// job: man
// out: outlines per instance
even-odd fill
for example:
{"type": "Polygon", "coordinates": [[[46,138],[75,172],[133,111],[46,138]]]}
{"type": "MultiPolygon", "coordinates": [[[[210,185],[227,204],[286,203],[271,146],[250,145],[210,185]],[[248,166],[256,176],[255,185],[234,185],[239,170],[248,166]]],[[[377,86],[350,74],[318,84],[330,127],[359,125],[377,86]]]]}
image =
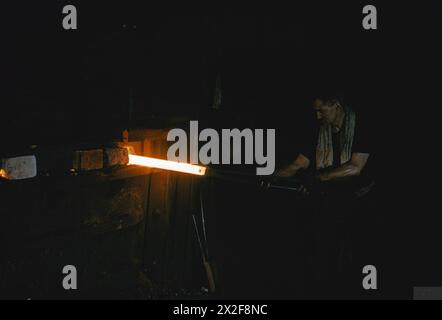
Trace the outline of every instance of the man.
{"type": "Polygon", "coordinates": [[[292,163],[276,172],[276,176],[286,178],[294,176],[300,171],[306,171],[311,170],[316,178],[317,192],[313,198],[314,244],[313,268],[315,280],[314,297],[321,298],[343,298],[353,294],[355,290],[349,289],[361,284],[350,275],[360,274],[359,266],[352,265],[354,249],[354,232],[358,230],[356,222],[361,218],[361,213],[357,206],[358,200],[368,193],[373,184],[367,169],[368,160],[372,151],[371,142],[364,119],[360,118],[352,109],[334,96],[317,97],[313,102],[313,107],[320,125],[315,146],[300,153],[292,163]]]}
{"type": "Polygon", "coordinates": [[[308,168],[313,164],[317,171],[318,180],[324,182],[360,176],[368,160],[370,151],[368,146],[366,133],[362,131],[356,119],[356,114],[348,107],[344,107],[336,98],[316,98],[313,103],[314,109],[316,113],[317,119],[321,124],[319,132],[315,156],[313,160],[309,151],[305,156],[302,152],[298,156],[292,163],[277,172],[277,176],[282,177],[290,177],[296,174],[299,170],[308,168]]]}

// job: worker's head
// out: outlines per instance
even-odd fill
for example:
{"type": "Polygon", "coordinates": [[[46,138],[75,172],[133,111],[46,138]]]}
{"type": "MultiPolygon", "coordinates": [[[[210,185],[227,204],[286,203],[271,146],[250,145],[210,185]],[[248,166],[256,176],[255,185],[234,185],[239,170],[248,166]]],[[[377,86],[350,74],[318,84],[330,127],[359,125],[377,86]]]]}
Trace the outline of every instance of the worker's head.
{"type": "Polygon", "coordinates": [[[336,120],[342,110],[342,106],[337,98],[323,97],[318,97],[314,99],[313,104],[316,114],[317,120],[324,124],[333,124],[336,120]]]}

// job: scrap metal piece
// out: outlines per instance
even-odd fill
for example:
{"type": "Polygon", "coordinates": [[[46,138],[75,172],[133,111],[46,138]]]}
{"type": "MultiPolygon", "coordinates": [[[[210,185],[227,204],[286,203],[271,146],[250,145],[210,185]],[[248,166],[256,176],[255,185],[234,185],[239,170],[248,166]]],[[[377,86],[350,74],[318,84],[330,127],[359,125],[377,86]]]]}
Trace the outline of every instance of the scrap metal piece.
{"type": "Polygon", "coordinates": [[[103,168],[103,149],[96,149],[94,150],[80,150],[74,151],[73,159],[73,163],[72,165],[74,170],[81,171],[85,171],[101,169],[103,168]]]}
{"type": "Polygon", "coordinates": [[[106,167],[120,166],[127,165],[129,161],[129,153],[127,148],[105,148],[104,151],[104,163],[106,167]]]}
{"type": "Polygon", "coordinates": [[[37,175],[37,163],[35,155],[30,155],[26,156],[22,156],[10,158],[0,159],[0,176],[5,179],[12,180],[18,180],[32,178],[37,175]]]}

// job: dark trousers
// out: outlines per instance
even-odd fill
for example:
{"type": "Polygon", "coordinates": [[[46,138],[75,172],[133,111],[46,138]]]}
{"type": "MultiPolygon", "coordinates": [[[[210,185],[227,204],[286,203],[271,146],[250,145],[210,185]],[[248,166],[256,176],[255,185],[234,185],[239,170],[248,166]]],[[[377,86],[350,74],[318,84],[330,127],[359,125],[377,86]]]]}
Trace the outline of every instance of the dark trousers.
{"type": "Polygon", "coordinates": [[[312,297],[319,299],[345,299],[360,298],[362,287],[362,270],[364,262],[370,264],[370,250],[364,243],[366,232],[364,221],[371,212],[364,210],[364,199],[358,199],[350,192],[330,192],[316,200],[313,210],[313,240],[312,273],[313,280],[312,297]]]}

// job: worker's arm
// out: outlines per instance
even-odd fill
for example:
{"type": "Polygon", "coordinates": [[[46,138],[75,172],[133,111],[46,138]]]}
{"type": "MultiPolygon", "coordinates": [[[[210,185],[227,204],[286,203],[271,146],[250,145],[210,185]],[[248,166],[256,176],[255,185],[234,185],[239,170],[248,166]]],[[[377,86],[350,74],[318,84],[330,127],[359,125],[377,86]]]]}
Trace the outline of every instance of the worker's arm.
{"type": "Polygon", "coordinates": [[[299,154],[295,160],[287,166],[280,169],[276,172],[276,176],[279,177],[283,177],[285,178],[290,177],[294,175],[301,169],[307,169],[310,163],[310,160],[302,154],[299,154]]]}
{"type": "Polygon", "coordinates": [[[329,170],[326,170],[318,175],[319,180],[324,182],[329,181],[341,179],[349,177],[359,176],[366,164],[369,157],[369,153],[353,153],[350,161],[343,165],[337,168],[329,170]]]}

